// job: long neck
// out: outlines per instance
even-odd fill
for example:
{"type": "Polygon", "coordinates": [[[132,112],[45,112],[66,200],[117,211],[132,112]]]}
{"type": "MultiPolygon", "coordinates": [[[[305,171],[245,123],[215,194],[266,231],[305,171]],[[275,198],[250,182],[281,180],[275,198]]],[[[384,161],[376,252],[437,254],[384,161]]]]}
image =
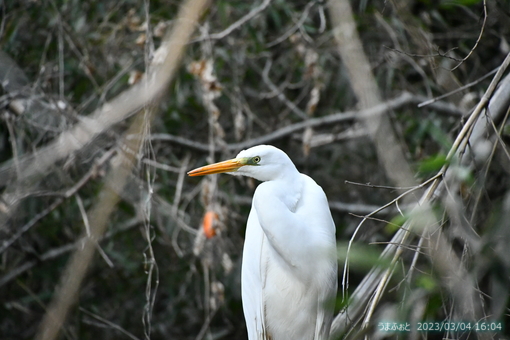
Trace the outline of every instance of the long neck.
{"type": "Polygon", "coordinates": [[[287,163],[283,165],[277,173],[277,176],[273,179],[276,180],[281,180],[290,184],[291,186],[294,181],[297,181],[300,176],[299,172],[293,163],[289,159],[287,163]]]}
{"type": "Polygon", "coordinates": [[[295,211],[300,199],[301,199],[303,188],[303,181],[302,176],[294,166],[293,171],[287,171],[277,178],[273,180],[269,181],[275,190],[274,191],[275,193],[280,199],[291,211],[295,211]]]}

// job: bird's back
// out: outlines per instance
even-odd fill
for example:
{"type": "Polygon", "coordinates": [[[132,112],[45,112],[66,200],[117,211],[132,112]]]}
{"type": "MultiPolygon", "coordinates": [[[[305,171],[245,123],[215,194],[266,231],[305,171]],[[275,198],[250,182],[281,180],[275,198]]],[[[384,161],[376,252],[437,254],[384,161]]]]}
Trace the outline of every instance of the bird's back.
{"type": "Polygon", "coordinates": [[[323,305],[335,297],[337,285],[337,272],[335,250],[335,229],[325,195],[320,187],[310,177],[299,174],[299,178],[289,191],[287,183],[267,182],[261,184],[257,189],[248,222],[244,252],[242,275],[243,306],[250,340],[259,339],[324,339],[328,338],[332,315],[331,309],[323,305]],[[273,193],[282,192],[281,185],[285,185],[286,195],[284,199],[273,193]],[[268,215],[270,210],[276,215],[268,215]]]}

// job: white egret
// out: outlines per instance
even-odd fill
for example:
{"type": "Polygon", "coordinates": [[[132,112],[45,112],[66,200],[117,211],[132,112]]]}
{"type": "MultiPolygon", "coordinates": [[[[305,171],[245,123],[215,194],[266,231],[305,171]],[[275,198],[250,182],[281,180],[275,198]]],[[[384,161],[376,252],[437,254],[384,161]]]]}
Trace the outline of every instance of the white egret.
{"type": "Polygon", "coordinates": [[[286,153],[275,147],[266,145],[259,145],[240,152],[236,158],[195,169],[189,172],[189,176],[197,176],[220,173],[249,176],[263,182],[257,188],[253,197],[252,208],[248,218],[242,265],[242,302],[250,340],[270,340],[297,339],[315,340],[328,338],[332,319],[332,310],[337,288],[337,272],[335,226],[328,205],[327,199],[322,189],[313,179],[299,172],[286,153]]]}

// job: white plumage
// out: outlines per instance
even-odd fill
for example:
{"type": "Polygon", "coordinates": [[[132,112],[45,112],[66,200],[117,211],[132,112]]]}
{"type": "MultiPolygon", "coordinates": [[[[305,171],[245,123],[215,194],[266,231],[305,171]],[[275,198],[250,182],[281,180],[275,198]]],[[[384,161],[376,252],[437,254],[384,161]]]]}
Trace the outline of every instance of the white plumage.
{"type": "Polygon", "coordinates": [[[224,172],[252,177],[263,182],[257,188],[253,197],[252,208],[248,219],[242,266],[242,291],[243,307],[250,340],[317,339],[328,339],[332,318],[332,310],[337,288],[337,272],[335,228],[324,192],[311,178],[298,172],[291,160],[284,152],[272,146],[260,145],[240,152],[236,158],[197,169],[190,172],[190,176],[196,176],[224,172]]]}

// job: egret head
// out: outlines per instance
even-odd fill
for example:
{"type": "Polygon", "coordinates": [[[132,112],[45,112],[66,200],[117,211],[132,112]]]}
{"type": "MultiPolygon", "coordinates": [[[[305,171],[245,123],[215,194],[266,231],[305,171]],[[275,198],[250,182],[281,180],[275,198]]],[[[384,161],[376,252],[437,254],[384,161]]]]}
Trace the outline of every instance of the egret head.
{"type": "Polygon", "coordinates": [[[188,172],[189,176],[199,176],[220,173],[227,173],[233,175],[241,175],[251,177],[261,181],[267,181],[277,179],[298,171],[288,156],[281,150],[275,147],[268,145],[259,145],[248,149],[241,151],[236,158],[202,167],[188,172]]]}

